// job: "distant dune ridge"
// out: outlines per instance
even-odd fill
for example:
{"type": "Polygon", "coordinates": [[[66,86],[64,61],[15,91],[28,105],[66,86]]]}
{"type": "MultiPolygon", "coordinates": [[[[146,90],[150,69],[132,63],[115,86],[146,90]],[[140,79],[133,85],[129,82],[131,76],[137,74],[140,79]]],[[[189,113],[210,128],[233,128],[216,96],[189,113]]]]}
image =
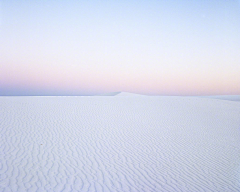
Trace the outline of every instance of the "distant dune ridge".
{"type": "Polygon", "coordinates": [[[228,101],[215,99],[192,97],[140,97],[136,96],[130,97],[120,97],[121,93],[113,97],[0,97],[0,191],[47,191],[52,192],[69,191],[78,192],[93,191],[102,192],[123,191],[170,192],[181,191],[185,192],[206,191],[216,191],[239,192],[240,185],[240,102],[228,101]]]}
{"type": "Polygon", "coordinates": [[[121,92],[115,96],[146,96],[144,95],[138,94],[125,92],[121,92]]]}
{"type": "Polygon", "coordinates": [[[144,96],[144,95],[132,93],[126,92],[108,92],[110,93],[105,93],[97,95],[95,96],[144,96]]]}
{"type": "MultiPolygon", "coordinates": [[[[204,98],[217,99],[223,100],[236,101],[240,101],[240,95],[211,95],[209,96],[193,96],[196,97],[204,98]]],[[[97,95],[95,96],[148,96],[146,95],[139,94],[127,92],[122,92],[118,91],[120,92],[110,92],[97,95]]]]}
{"type": "Polygon", "coordinates": [[[109,93],[104,93],[96,95],[94,96],[115,96],[121,93],[122,92],[107,92],[109,93]]]}

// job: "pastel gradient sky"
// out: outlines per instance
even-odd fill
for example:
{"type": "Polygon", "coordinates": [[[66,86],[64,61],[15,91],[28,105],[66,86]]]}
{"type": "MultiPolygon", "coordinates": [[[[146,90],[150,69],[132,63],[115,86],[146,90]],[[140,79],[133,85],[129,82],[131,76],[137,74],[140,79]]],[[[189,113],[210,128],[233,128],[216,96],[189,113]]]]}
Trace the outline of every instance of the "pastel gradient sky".
{"type": "Polygon", "coordinates": [[[87,1],[79,0],[40,0],[0,0],[0,95],[88,95],[107,92],[121,91],[152,95],[240,95],[240,0],[234,0],[166,0],[91,0],[87,1]]]}

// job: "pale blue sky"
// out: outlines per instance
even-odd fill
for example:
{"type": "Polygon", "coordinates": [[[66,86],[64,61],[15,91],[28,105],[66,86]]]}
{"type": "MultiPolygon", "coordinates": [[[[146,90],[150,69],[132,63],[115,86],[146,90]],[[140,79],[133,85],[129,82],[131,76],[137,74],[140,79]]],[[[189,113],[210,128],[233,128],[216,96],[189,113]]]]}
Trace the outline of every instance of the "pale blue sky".
{"type": "Polygon", "coordinates": [[[173,95],[226,94],[240,94],[240,1],[213,0],[189,1],[170,0],[166,1],[95,1],[80,1],[74,0],[64,1],[2,0],[0,6],[0,95],[59,95],[63,94],[72,95],[84,95],[102,92],[121,91],[135,92],[145,94],[173,95]]]}

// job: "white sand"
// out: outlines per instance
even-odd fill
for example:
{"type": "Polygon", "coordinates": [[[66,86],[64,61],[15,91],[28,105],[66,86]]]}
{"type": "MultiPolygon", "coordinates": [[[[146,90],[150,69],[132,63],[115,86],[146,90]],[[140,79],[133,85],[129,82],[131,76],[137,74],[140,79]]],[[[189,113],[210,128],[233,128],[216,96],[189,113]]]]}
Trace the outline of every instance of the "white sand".
{"type": "Polygon", "coordinates": [[[147,95],[142,95],[133,93],[123,92],[118,92],[120,93],[115,96],[127,96],[125,97],[132,96],[139,96],[137,97],[141,96],[145,96],[147,95]]]}
{"type": "Polygon", "coordinates": [[[223,100],[236,101],[240,101],[240,95],[216,95],[214,96],[200,96],[203,98],[207,98],[218,99],[223,100]]]}
{"type": "Polygon", "coordinates": [[[145,96],[147,95],[142,95],[133,93],[125,92],[107,92],[109,93],[105,93],[97,95],[95,96],[126,96],[124,97],[128,96],[126,97],[131,96],[145,96]]]}
{"type": "Polygon", "coordinates": [[[133,191],[140,192],[161,191],[168,192],[181,191],[185,192],[208,191],[218,191],[225,192],[239,191],[240,187],[240,102],[188,97],[0,97],[0,191],[11,191],[15,192],[28,191],[107,191],[133,191]]]}

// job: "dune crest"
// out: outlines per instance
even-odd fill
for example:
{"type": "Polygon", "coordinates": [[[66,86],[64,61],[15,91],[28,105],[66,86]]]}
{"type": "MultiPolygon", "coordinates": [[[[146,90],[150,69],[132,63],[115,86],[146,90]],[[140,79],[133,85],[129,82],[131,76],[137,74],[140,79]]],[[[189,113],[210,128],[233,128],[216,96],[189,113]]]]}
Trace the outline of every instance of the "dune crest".
{"type": "Polygon", "coordinates": [[[134,93],[124,92],[120,92],[116,95],[114,96],[146,96],[144,95],[134,93]]]}
{"type": "Polygon", "coordinates": [[[122,92],[107,92],[109,93],[104,93],[96,95],[94,96],[115,96],[119,94],[120,93],[122,92]]]}
{"type": "Polygon", "coordinates": [[[146,96],[144,95],[138,94],[126,92],[108,92],[110,93],[105,93],[97,95],[94,96],[146,96]]]}

